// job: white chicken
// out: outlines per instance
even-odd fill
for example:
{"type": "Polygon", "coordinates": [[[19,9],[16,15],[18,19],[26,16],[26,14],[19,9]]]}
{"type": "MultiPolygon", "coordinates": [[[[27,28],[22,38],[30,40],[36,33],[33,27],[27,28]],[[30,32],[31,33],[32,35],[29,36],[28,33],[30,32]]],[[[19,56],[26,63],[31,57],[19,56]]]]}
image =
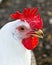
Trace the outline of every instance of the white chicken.
{"type": "MultiPolygon", "coordinates": [[[[28,16],[26,20],[22,15],[22,17],[19,15],[21,15],[19,12],[15,14],[12,14],[11,17],[15,19],[16,17],[17,20],[10,22],[3,26],[0,31],[0,65],[31,65],[31,49],[32,49],[38,45],[38,37],[42,38],[42,33],[43,33],[40,29],[42,28],[42,21],[39,15],[37,16],[33,14],[34,16],[34,18],[30,17],[33,18],[31,20],[32,23],[30,25],[29,21],[28,23],[27,21],[29,20],[30,21],[28,18],[30,18],[27,12],[28,11],[30,11],[32,9],[29,8],[25,10],[24,8],[25,13],[28,15],[28,16]],[[35,18],[37,20],[32,20],[35,18]],[[33,22],[33,28],[32,26],[32,25],[31,25],[33,22]],[[20,16],[22,18],[19,18],[19,16],[20,16]],[[33,21],[34,22],[36,23],[34,24],[33,21]],[[41,23],[41,26],[38,25],[40,25],[41,23]],[[37,26],[34,26],[35,25],[37,26]]],[[[31,12],[33,11],[35,14],[37,12],[37,8],[34,8],[34,10],[33,8],[31,12]]],[[[34,64],[36,65],[36,63],[34,64]]]]}

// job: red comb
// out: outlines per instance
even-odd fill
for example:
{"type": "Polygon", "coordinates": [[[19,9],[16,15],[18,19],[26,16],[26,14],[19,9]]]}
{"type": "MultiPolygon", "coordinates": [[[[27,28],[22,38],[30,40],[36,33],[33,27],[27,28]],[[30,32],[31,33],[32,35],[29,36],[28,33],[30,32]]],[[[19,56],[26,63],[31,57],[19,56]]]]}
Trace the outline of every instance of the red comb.
{"type": "Polygon", "coordinates": [[[31,26],[33,29],[34,27],[38,29],[42,28],[42,19],[40,18],[40,14],[37,15],[38,8],[37,7],[35,8],[24,8],[23,12],[21,14],[18,10],[15,14],[11,14],[11,18],[16,19],[14,20],[20,19],[24,21],[26,20],[31,26]]]}

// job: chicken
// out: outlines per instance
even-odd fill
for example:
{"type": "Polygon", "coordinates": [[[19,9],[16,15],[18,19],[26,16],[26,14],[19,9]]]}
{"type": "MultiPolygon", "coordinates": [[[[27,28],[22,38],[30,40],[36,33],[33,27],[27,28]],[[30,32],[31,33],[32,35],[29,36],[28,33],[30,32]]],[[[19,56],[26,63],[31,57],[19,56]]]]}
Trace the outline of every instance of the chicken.
{"type": "MultiPolygon", "coordinates": [[[[40,14],[36,15],[36,14],[38,10],[38,8],[32,8],[34,9],[30,8],[25,9],[27,8],[25,8],[23,11],[23,13],[18,12],[18,11],[14,14],[9,15],[12,16],[10,17],[14,19],[14,21],[8,23],[3,26],[0,31],[0,65],[31,65],[31,50],[37,47],[39,40],[38,42],[38,38],[43,38],[43,33],[41,29],[42,29],[42,19],[40,18],[40,14]]],[[[36,63],[34,64],[36,65],[36,63]]]]}

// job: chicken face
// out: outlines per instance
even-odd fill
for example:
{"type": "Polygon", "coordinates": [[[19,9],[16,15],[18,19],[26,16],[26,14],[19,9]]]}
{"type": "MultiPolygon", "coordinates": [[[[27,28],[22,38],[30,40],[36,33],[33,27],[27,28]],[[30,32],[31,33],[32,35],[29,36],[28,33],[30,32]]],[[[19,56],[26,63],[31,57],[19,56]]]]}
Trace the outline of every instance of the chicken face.
{"type": "Polygon", "coordinates": [[[15,40],[19,39],[19,41],[21,41],[23,46],[28,49],[31,50],[35,48],[36,47],[37,47],[39,41],[38,38],[43,38],[43,32],[39,29],[35,30],[35,28],[33,29],[28,22],[19,20],[17,20],[13,23],[15,23],[14,27],[15,25],[15,32],[13,33],[14,37],[14,39],[17,39],[15,40]]]}
{"type": "Polygon", "coordinates": [[[35,48],[38,44],[38,38],[43,38],[43,33],[41,29],[42,29],[42,19],[40,18],[40,14],[36,15],[36,13],[38,9],[39,8],[30,9],[29,7],[28,9],[24,9],[23,13],[16,12],[16,14],[12,14],[11,17],[14,19],[19,19],[20,20],[19,24],[20,22],[20,25],[16,27],[16,30],[18,33],[19,38],[22,39],[22,43],[24,46],[26,48],[30,50],[35,48]]]}

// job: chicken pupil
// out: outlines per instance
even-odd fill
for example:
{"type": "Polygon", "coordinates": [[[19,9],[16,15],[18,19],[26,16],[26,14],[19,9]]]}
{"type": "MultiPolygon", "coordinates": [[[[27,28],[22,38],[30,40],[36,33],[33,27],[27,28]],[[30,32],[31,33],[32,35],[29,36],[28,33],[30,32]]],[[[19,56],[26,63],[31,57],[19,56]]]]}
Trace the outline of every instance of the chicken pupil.
{"type": "Polygon", "coordinates": [[[24,30],[23,26],[22,28],[21,26],[21,30],[24,30]]]}

